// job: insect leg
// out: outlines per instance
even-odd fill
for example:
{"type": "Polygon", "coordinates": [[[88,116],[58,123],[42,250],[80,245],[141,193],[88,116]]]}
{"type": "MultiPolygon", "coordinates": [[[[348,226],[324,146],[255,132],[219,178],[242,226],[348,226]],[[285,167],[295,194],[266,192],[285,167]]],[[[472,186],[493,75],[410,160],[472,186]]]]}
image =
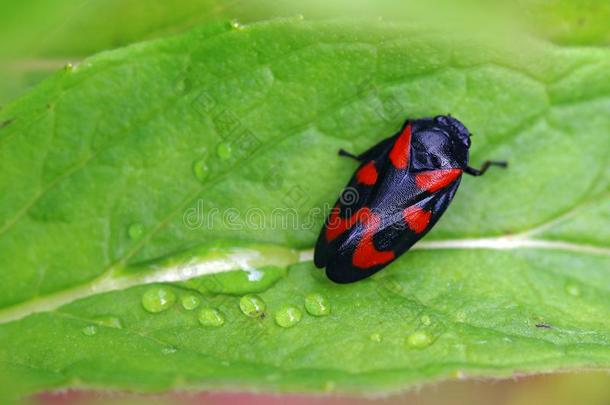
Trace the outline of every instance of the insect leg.
{"type": "Polygon", "coordinates": [[[489,161],[489,160],[484,162],[480,169],[478,169],[467,166],[465,170],[464,171],[468,174],[472,175],[473,176],[480,176],[484,174],[488,169],[491,166],[495,166],[502,167],[504,168],[508,166],[508,162],[504,161],[489,161]]]}
{"type": "Polygon", "coordinates": [[[344,150],[340,149],[338,153],[341,156],[348,157],[356,160],[362,162],[371,160],[375,160],[379,158],[390,149],[394,142],[397,136],[392,136],[394,137],[387,138],[359,155],[355,155],[344,150]]]}
{"type": "Polygon", "coordinates": [[[355,160],[360,161],[360,158],[357,156],[351,153],[346,151],[343,149],[339,149],[338,154],[340,156],[351,158],[355,160]]]}

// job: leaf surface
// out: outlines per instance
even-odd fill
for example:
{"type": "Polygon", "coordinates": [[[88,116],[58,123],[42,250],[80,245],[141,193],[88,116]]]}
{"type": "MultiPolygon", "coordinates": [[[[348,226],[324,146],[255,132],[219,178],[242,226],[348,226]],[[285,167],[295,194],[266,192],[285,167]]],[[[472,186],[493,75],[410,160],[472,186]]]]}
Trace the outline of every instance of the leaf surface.
{"type": "Polygon", "coordinates": [[[608,227],[609,204],[610,50],[560,47],[525,38],[491,42],[474,36],[447,35],[415,26],[343,22],[311,22],[289,19],[238,27],[214,23],[188,33],[101,54],[57,74],[0,112],[0,334],[1,388],[23,393],[69,386],[158,391],[173,388],[257,388],[303,391],[382,391],[445,378],[473,375],[495,377],[578,368],[607,368],[610,364],[610,253],[608,227]],[[310,263],[311,250],[325,214],[354,169],[353,162],[335,156],[340,147],[357,153],[396,131],[406,117],[422,117],[451,112],[474,133],[471,162],[476,165],[489,158],[510,160],[510,169],[490,171],[484,178],[465,178],[451,208],[423,243],[376,276],[352,285],[333,285],[310,263]],[[159,313],[149,313],[141,303],[145,292],[164,286],[177,302],[159,313]],[[239,308],[243,294],[257,293],[266,304],[264,318],[248,318],[239,308]],[[319,292],[330,302],[330,315],[319,317],[305,311],[305,298],[319,292]],[[274,318],[290,304],[300,309],[303,319],[290,329],[278,326],[274,318]],[[201,326],[200,308],[215,308],[225,319],[221,327],[201,326]],[[181,299],[193,295],[202,302],[196,310],[184,309],[181,299]]]}

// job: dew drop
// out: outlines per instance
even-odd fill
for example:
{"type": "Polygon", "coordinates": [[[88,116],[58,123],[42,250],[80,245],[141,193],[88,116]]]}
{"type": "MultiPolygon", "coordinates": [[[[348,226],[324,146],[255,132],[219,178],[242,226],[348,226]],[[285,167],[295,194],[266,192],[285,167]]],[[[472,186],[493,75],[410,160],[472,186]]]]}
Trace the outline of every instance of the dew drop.
{"type": "Polygon", "coordinates": [[[421,323],[426,326],[429,326],[431,323],[431,318],[427,315],[422,315],[420,318],[421,323]]]}
{"type": "Polygon", "coordinates": [[[228,143],[221,143],[216,147],[216,152],[218,156],[221,160],[227,160],[231,158],[232,152],[232,148],[230,144],[228,143]]]}
{"type": "Polygon", "coordinates": [[[573,284],[569,284],[566,286],[566,290],[569,295],[576,297],[580,296],[581,292],[579,287],[577,285],[573,284]]]}
{"type": "Polygon", "coordinates": [[[309,293],[305,298],[305,307],[308,313],[314,316],[325,316],[330,314],[330,305],[327,299],[322,295],[318,293],[309,293]]]}
{"type": "Polygon", "coordinates": [[[371,341],[376,342],[378,343],[382,341],[382,337],[381,334],[377,333],[374,333],[370,335],[369,338],[371,341]]]}
{"type": "Polygon", "coordinates": [[[68,63],[64,65],[64,70],[68,72],[74,70],[74,67],[72,63],[68,63]]]}
{"type": "Polygon", "coordinates": [[[97,334],[98,329],[97,326],[93,325],[88,325],[82,329],[82,333],[87,336],[92,336],[96,334],[97,334]]]}
{"type": "Polygon", "coordinates": [[[281,309],[276,313],[275,318],[276,323],[281,327],[286,328],[290,328],[299,323],[302,317],[302,313],[301,310],[294,306],[288,306],[281,309]]]}
{"type": "Polygon", "coordinates": [[[105,317],[99,317],[95,318],[95,321],[98,325],[110,328],[121,329],[123,326],[121,321],[119,318],[111,316],[107,316],[105,317]]]}
{"type": "Polygon", "coordinates": [[[422,331],[417,331],[408,336],[407,340],[407,344],[411,347],[416,348],[423,348],[429,346],[432,342],[432,338],[426,333],[422,331]]]}
{"type": "Polygon", "coordinates": [[[128,230],[128,234],[129,238],[133,240],[137,240],[140,239],[144,232],[144,226],[140,223],[134,223],[129,226],[128,230]]]}
{"type": "Polygon", "coordinates": [[[242,30],[244,28],[242,24],[237,20],[232,20],[230,23],[230,24],[233,29],[242,30]]]}
{"type": "Polygon", "coordinates": [[[225,321],[224,317],[221,312],[213,308],[202,308],[199,313],[198,318],[201,325],[208,327],[218,327],[223,325],[225,321]]]}
{"type": "Polygon", "coordinates": [[[257,318],[262,316],[266,308],[266,304],[261,298],[256,295],[249,294],[244,296],[240,299],[239,305],[241,310],[245,315],[253,318],[257,318]]]}
{"type": "Polygon", "coordinates": [[[192,168],[194,174],[197,180],[201,181],[202,182],[206,180],[209,174],[209,169],[206,163],[205,159],[199,159],[194,162],[192,168]]]}
{"type": "Polygon", "coordinates": [[[183,297],[182,297],[181,301],[182,307],[186,310],[193,310],[197,308],[200,304],[201,303],[200,299],[197,296],[193,295],[187,295],[183,297]]]}
{"type": "Polygon", "coordinates": [[[166,346],[161,349],[162,354],[168,355],[171,354],[176,353],[177,350],[176,347],[172,346],[166,346]]]}
{"type": "Polygon", "coordinates": [[[176,296],[170,289],[163,287],[154,287],[145,292],[142,297],[142,304],[145,310],[152,313],[158,313],[163,311],[169,308],[174,304],[176,300],[176,296]]]}
{"type": "Polygon", "coordinates": [[[247,273],[247,277],[248,281],[256,282],[261,280],[263,277],[264,273],[261,271],[255,268],[250,268],[252,269],[247,269],[243,270],[247,273]]]}

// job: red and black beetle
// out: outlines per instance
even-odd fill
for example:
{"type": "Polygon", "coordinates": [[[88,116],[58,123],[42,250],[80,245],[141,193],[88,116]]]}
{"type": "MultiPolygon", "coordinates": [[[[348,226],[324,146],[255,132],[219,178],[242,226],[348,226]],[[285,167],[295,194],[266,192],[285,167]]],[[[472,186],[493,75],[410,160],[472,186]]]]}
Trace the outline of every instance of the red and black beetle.
{"type": "Polygon", "coordinates": [[[339,155],[350,157],[361,163],[333,209],[320,233],[315,249],[314,262],[317,267],[326,269],[327,276],[337,283],[350,283],[370,276],[383,268],[409,249],[431,229],[445,211],[455,195],[463,173],[479,177],[492,165],[506,167],[508,162],[498,161],[486,161],[479,170],[468,166],[470,141],[470,133],[461,122],[450,116],[438,116],[434,118],[407,120],[400,131],[357,156],[340,149],[339,155]]]}

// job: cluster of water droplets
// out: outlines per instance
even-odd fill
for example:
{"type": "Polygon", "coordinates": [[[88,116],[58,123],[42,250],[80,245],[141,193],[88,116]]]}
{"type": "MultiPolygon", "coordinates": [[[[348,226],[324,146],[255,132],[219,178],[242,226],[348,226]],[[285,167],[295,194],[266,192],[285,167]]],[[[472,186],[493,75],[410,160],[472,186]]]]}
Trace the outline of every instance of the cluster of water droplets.
{"type": "MultiPolygon", "coordinates": [[[[215,328],[222,327],[226,321],[225,314],[219,309],[205,303],[205,299],[195,292],[178,293],[174,287],[163,285],[156,285],[147,289],[141,296],[141,304],[144,310],[152,314],[158,314],[164,312],[177,305],[186,311],[194,311],[198,322],[203,328],[215,328]]],[[[331,314],[331,306],[329,301],[324,295],[317,292],[313,292],[306,294],[301,305],[289,304],[279,307],[273,314],[275,323],[282,328],[292,328],[301,322],[305,313],[313,317],[323,317],[331,314]]],[[[239,310],[247,318],[263,320],[268,313],[268,305],[261,296],[253,293],[245,293],[238,301],[239,310]]],[[[429,315],[424,314],[419,317],[420,327],[407,335],[405,339],[407,347],[414,349],[421,349],[433,344],[433,334],[428,332],[433,322],[429,315]]],[[[95,318],[91,323],[82,329],[82,333],[87,336],[95,336],[103,328],[123,328],[122,322],[116,317],[109,316],[95,318]]],[[[376,332],[369,334],[369,340],[374,343],[381,343],[384,339],[381,333],[376,332]]],[[[574,288],[569,285],[568,290],[574,288]]],[[[571,295],[578,294],[571,291],[571,295]]],[[[172,351],[167,347],[167,352],[172,351]]]]}
{"type": "MultiPolygon", "coordinates": [[[[209,163],[210,157],[207,152],[200,157],[194,160],[192,164],[192,171],[194,176],[199,182],[204,183],[209,179],[210,175],[210,165],[209,163]]],[[[216,147],[215,153],[217,158],[222,162],[230,161],[233,157],[233,147],[231,143],[225,142],[220,142],[216,147]]]]}
{"type": "MultiPolygon", "coordinates": [[[[154,286],[145,291],[141,298],[142,307],[149,313],[156,314],[166,311],[179,302],[183,309],[189,311],[198,310],[197,317],[200,324],[205,327],[219,327],[225,324],[225,316],[219,309],[209,306],[202,306],[202,299],[193,293],[186,294],[178,298],[172,288],[165,286],[154,286]]],[[[238,306],[242,314],[249,318],[262,319],[267,316],[267,303],[257,294],[245,294],[239,300],[238,306]]],[[[303,319],[303,311],[299,306],[291,304],[280,307],[274,314],[275,323],[282,328],[289,328],[298,324],[303,319]]],[[[329,315],[331,311],[330,303],[324,295],[315,292],[305,295],[303,305],[308,314],[314,317],[321,317],[329,315]]],[[[97,333],[90,328],[82,332],[91,335],[97,333]]]]}
{"type": "MultiPolygon", "coordinates": [[[[216,305],[210,304],[201,294],[194,290],[190,291],[179,290],[169,285],[155,285],[146,289],[141,296],[141,306],[147,313],[158,314],[178,305],[185,311],[193,312],[198,323],[205,328],[220,328],[227,322],[226,314],[216,305]]],[[[331,306],[329,300],[322,294],[318,292],[310,292],[303,297],[301,303],[291,302],[273,309],[272,318],[280,328],[291,328],[299,324],[306,314],[312,317],[321,317],[328,316],[331,312],[331,306]]],[[[434,323],[429,314],[422,314],[418,320],[419,326],[402,337],[408,348],[419,349],[430,346],[434,341],[434,323]]],[[[255,293],[250,293],[247,289],[243,289],[237,305],[241,313],[248,318],[261,320],[266,318],[269,314],[268,306],[264,299],[255,293]]],[[[92,321],[82,329],[82,333],[87,336],[95,336],[105,328],[123,328],[121,321],[115,317],[100,317],[92,321]]],[[[133,223],[127,227],[127,234],[131,240],[139,240],[144,236],[145,228],[142,223],[133,223]]],[[[203,181],[207,175],[207,167],[204,160],[198,160],[193,163],[193,171],[198,179],[203,181]]],[[[368,340],[373,343],[380,343],[384,341],[384,336],[375,330],[368,335],[368,340]]],[[[580,295],[580,288],[574,284],[570,284],[565,287],[567,294],[576,297],[580,295]]],[[[259,270],[253,268],[252,272],[248,271],[248,281],[255,281],[261,278],[263,273],[259,270]]],[[[386,287],[394,292],[399,291],[400,283],[387,283],[386,287]]],[[[466,316],[465,312],[458,312],[455,316],[455,321],[464,322],[466,316]]],[[[392,337],[385,337],[391,342],[392,337]]]]}
{"type": "MultiPolygon", "coordinates": [[[[186,311],[193,311],[196,315],[196,319],[203,328],[221,328],[226,322],[225,314],[217,308],[205,304],[205,299],[195,292],[178,293],[172,286],[156,285],[147,289],[141,296],[141,304],[144,310],[152,314],[158,314],[164,312],[177,305],[186,311]]],[[[323,317],[331,314],[331,306],[329,301],[324,295],[317,292],[311,292],[305,296],[302,305],[289,304],[279,307],[273,314],[274,321],[280,328],[292,328],[301,322],[305,313],[313,317],[323,317]]],[[[429,332],[434,323],[430,315],[424,314],[418,318],[419,327],[403,338],[407,348],[416,350],[426,348],[434,342],[434,335],[429,332]]],[[[256,294],[248,293],[240,297],[238,305],[240,311],[246,318],[262,320],[268,315],[268,306],[262,297],[256,294]]],[[[121,319],[111,316],[94,318],[91,323],[81,329],[83,335],[91,337],[96,335],[106,328],[112,328],[119,329],[123,327],[121,319]]],[[[372,344],[380,344],[385,340],[381,333],[374,332],[367,337],[372,344]]],[[[178,350],[172,346],[167,346],[161,351],[165,354],[172,354],[178,350]]]]}

